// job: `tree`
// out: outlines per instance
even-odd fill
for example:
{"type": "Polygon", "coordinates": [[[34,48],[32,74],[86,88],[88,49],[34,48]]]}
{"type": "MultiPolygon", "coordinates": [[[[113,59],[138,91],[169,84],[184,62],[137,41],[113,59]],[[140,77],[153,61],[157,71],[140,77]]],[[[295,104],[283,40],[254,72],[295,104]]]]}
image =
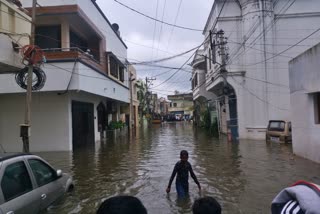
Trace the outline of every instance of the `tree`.
{"type": "Polygon", "coordinates": [[[139,108],[140,121],[142,121],[143,117],[147,112],[147,89],[146,85],[143,80],[142,81],[141,79],[136,82],[136,86],[138,90],[137,91],[137,95],[139,102],[139,108]]]}

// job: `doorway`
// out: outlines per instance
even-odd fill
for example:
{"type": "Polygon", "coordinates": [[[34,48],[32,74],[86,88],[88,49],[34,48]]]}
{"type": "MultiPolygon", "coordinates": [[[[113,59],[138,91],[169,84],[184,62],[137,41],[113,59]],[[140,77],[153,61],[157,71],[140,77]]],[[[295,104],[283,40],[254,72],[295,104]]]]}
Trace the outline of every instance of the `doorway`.
{"type": "Polygon", "coordinates": [[[73,145],[73,150],[74,150],[85,147],[94,146],[94,105],[91,103],[82,102],[76,101],[72,101],[72,123],[73,145]]]}

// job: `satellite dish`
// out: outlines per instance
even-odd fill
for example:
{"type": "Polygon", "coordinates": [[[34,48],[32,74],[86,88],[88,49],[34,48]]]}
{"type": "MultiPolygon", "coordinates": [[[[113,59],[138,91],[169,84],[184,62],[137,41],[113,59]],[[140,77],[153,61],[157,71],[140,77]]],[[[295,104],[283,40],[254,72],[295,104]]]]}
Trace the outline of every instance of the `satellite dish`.
{"type": "Polygon", "coordinates": [[[119,31],[119,25],[117,23],[114,23],[113,22],[112,27],[116,32],[119,31]]]}

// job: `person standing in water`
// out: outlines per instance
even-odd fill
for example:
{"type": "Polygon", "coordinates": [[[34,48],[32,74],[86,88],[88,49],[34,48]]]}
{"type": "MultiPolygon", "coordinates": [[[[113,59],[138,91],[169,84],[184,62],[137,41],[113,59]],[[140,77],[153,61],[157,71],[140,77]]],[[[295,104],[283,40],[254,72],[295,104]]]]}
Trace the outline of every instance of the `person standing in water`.
{"type": "Polygon", "coordinates": [[[196,176],[193,171],[191,164],[188,161],[188,153],[185,149],[180,152],[180,159],[181,160],[176,163],[171,176],[166,192],[169,193],[171,189],[171,185],[177,173],[176,184],[176,190],[179,198],[180,197],[184,197],[188,195],[189,191],[189,185],[188,181],[189,175],[188,173],[190,172],[190,174],[194,181],[197,185],[200,191],[201,187],[199,182],[196,176]]]}

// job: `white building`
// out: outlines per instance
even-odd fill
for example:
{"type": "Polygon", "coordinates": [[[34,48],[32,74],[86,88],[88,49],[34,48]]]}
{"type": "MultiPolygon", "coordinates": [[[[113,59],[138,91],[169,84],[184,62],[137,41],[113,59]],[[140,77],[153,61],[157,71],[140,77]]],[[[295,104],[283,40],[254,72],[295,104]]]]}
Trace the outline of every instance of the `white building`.
{"type": "MultiPolygon", "coordinates": [[[[207,63],[205,72],[206,80],[204,84],[206,91],[211,92],[218,97],[219,117],[223,130],[227,130],[226,125],[229,124],[232,132],[238,134],[240,138],[253,139],[264,139],[268,121],[273,119],[290,120],[290,100],[288,66],[288,61],[295,56],[311,47],[320,41],[319,33],[311,34],[319,28],[320,16],[320,1],[314,0],[305,1],[301,0],[290,1],[282,0],[275,1],[271,0],[215,0],[203,32],[205,40],[203,56],[207,63]],[[222,29],[227,41],[227,64],[226,68],[228,72],[226,77],[227,83],[227,88],[224,87],[223,72],[219,69],[222,62],[221,51],[221,45],[215,34],[222,29]],[[213,34],[213,52],[209,40],[211,30],[213,34]],[[230,95],[228,99],[224,99],[226,94],[230,95]],[[213,61],[218,62],[213,65],[213,61]]],[[[196,67],[194,73],[199,73],[196,67]]],[[[194,94],[199,89],[195,88],[194,94]]]]}
{"type": "MultiPolygon", "coordinates": [[[[120,36],[119,27],[111,24],[95,2],[90,0],[72,0],[68,1],[54,0],[37,0],[41,7],[37,7],[36,32],[36,44],[44,50],[47,62],[40,68],[45,72],[47,79],[43,88],[39,91],[33,93],[32,104],[30,151],[69,151],[82,146],[93,146],[100,138],[99,131],[104,131],[110,120],[119,120],[124,117],[125,108],[129,107],[129,94],[128,75],[126,67],[127,48],[120,36]]],[[[16,84],[13,74],[0,74],[0,142],[6,151],[22,151],[22,144],[19,134],[19,124],[24,123],[25,91],[16,84]]],[[[30,9],[32,0],[23,0],[23,6],[30,9]]]]}
{"type": "Polygon", "coordinates": [[[292,60],[290,61],[289,66],[290,85],[291,97],[291,108],[293,143],[293,149],[294,153],[314,161],[320,163],[320,120],[320,70],[319,72],[320,64],[320,43],[313,47],[292,60]]]}
{"type": "Polygon", "coordinates": [[[1,50],[0,59],[0,73],[15,71],[23,67],[21,63],[22,58],[19,52],[19,49],[15,49],[13,45],[17,45],[18,43],[23,46],[29,44],[29,39],[31,31],[31,18],[26,14],[18,9],[18,7],[12,3],[6,0],[0,0],[0,52],[1,50]]]}

